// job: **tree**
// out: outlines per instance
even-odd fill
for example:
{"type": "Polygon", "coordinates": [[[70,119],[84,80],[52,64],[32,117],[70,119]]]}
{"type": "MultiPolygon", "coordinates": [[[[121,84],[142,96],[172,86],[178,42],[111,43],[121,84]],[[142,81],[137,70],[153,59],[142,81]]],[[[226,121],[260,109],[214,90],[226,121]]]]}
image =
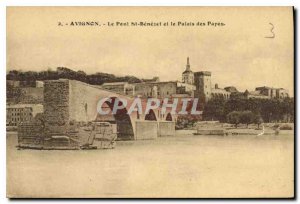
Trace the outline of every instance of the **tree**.
{"type": "Polygon", "coordinates": [[[263,122],[263,120],[260,114],[255,114],[254,116],[253,123],[257,124],[259,130],[260,127],[260,124],[264,123],[263,122]]]}
{"type": "Polygon", "coordinates": [[[240,114],[242,114],[238,111],[232,111],[234,112],[230,112],[227,116],[227,120],[229,122],[227,123],[234,124],[237,129],[237,126],[240,122],[240,114]]]}
{"type": "Polygon", "coordinates": [[[112,74],[103,73],[87,74],[83,71],[79,70],[80,71],[74,71],[68,68],[64,67],[57,67],[56,71],[51,69],[52,68],[48,68],[48,70],[38,72],[30,71],[25,72],[16,70],[9,71],[9,72],[6,76],[8,81],[9,80],[13,80],[26,82],[30,82],[30,81],[34,82],[37,80],[56,80],[60,78],[71,79],[80,81],[91,84],[100,85],[107,82],[125,82],[134,83],[141,82],[141,79],[138,78],[133,76],[116,76],[112,74]]]}
{"type": "Polygon", "coordinates": [[[175,128],[178,129],[190,128],[193,127],[193,126],[196,122],[201,121],[201,115],[197,115],[188,114],[184,115],[179,115],[177,119],[175,128]]]}
{"type": "Polygon", "coordinates": [[[244,111],[240,113],[240,122],[247,125],[247,129],[248,127],[248,125],[252,123],[254,119],[255,116],[254,115],[251,111],[244,111]]]}
{"type": "Polygon", "coordinates": [[[213,99],[208,101],[207,104],[205,104],[203,112],[203,119],[206,120],[216,120],[223,121],[227,118],[224,117],[224,112],[225,100],[221,98],[219,99],[213,99]]]}

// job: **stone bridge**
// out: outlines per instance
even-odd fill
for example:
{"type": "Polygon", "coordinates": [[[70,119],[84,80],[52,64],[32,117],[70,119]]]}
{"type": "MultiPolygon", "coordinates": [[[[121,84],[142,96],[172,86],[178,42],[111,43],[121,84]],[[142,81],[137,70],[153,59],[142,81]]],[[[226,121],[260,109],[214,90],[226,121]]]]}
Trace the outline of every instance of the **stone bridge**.
{"type": "MultiPolygon", "coordinates": [[[[163,114],[161,114],[161,109],[150,110],[148,114],[143,113],[141,114],[134,110],[131,114],[128,114],[128,106],[133,102],[134,98],[125,95],[121,95],[99,87],[74,80],[62,79],[58,80],[51,80],[45,81],[44,88],[44,106],[45,128],[51,133],[60,134],[64,134],[72,123],[87,123],[93,121],[105,121],[105,117],[113,119],[117,127],[118,139],[130,140],[145,139],[152,139],[158,136],[171,135],[175,134],[175,116],[171,114],[169,109],[163,114]],[[111,102],[105,102],[102,107],[103,110],[107,109],[112,111],[114,101],[118,99],[125,99],[128,101],[128,105],[118,110],[115,114],[107,115],[100,115],[97,110],[99,99],[107,98],[111,99],[111,102]]],[[[143,109],[146,105],[146,101],[142,100],[143,109]]]]}

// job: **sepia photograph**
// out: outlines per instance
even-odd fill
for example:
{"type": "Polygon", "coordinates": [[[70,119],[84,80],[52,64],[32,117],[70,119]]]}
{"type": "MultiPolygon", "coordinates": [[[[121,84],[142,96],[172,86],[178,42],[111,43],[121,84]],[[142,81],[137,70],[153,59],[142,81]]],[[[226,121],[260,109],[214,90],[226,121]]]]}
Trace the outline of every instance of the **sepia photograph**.
{"type": "Polygon", "coordinates": [[[294,10],[293,6],[271,7],[203,7],[198,6],[150,7],[123,7],[89,6],[83,7],[61,6],[7,6],[6,12],[6,198],[281,198],[290,199],[295,197],[295,113],[294,10]]]}

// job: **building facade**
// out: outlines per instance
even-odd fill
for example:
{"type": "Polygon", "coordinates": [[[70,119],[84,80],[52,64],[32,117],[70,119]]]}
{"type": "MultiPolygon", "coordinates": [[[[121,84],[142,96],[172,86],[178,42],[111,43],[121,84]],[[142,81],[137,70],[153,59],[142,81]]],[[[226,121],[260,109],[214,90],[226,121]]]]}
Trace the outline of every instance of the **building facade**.
{"type": "Polygon", "coordinates": [[[215,88],[212,89],[211,94],[211,98],[216,99],[221,99],[228,100],[230,98],[231,94],[231,92],[227,91],[224,89],[219,88],[217,83],[216,85],[215,83],[215,88]]]}
{"type": "Polygon", "coordinates": [[[114,82],[112,83],[105,83],[102,85],[100,87],[113,92],[121,94],[129,95],[134,96],[135,94],[135,86],[132,84],[127,83],[129,82],[114,82]]]}
{"type": "Polygon", "coordinates": [[[194,75],[194,79],[196,88],[194,96],[198,98],[199,98],[200,102],[206,102],[211,99],[212,90],[211,81],[211,72],[207,71],[201,71],[199,72],[195,72],[194,75]]]}
{"type": "Polygon", "coordinates": [[[29,121],[33,119],[38,113],[42,113],[43,111],[43,105],[39,104],[17,104],[13,105],[7,105],[6,110],[6,125],[9,126],[17,126],[22,122],[29,121]]]}
{"type": "Polygon", "coordinates": [[[281,99],[289,97],[288,90],[281,88],[273,88],[265,86],[261,87],[256,87],[255,91],[259,92],[260,94],[268,97],[269,98],[276,98],[281,99]]]}
{"type": "Polygon", "coordinates": [[[247,89],[242,96],[244,98],[249,99],[253,98],[260,99],[269,99],[269,96],[265,95],[260,93],[260,91],[250,91],[250,93],[247,89]]]}

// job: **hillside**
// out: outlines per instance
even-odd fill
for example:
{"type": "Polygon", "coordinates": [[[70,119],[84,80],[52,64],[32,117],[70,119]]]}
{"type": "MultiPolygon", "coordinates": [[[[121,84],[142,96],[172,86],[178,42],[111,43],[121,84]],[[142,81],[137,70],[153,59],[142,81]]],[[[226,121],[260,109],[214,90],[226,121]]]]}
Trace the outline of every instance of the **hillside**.
{"type": "Polygon", "coordinates": [[[25,81],[30,82],[38,80],[53,80],[61,78],[71,79],[76,80],[95,85],[102,85],[103,83],[112,82],[126,82],[133,83],[142,82],[143,80],[133,76],[116,76],[112,74],[98,72],[94,74],[87,74],[83,71],[74,71],[68,68],[64,67],[58,67],[56,71],[50,70],[37,72],[33,71],[27,71],[25,72],[14,70],[8,72],[6,78],[8,80],[25,81]]]}

